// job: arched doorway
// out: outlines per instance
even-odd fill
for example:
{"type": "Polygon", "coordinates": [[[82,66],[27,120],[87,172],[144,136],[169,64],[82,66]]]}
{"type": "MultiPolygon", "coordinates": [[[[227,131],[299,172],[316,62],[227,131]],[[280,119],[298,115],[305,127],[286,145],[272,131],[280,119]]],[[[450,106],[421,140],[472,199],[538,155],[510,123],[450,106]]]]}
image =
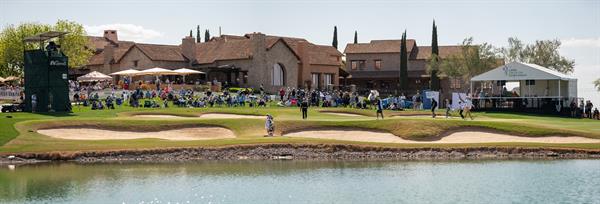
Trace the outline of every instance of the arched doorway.
{"type": "Polygon", "coordinates": [[[285,76],[286,76],[284,67],[281,64],[277,63],[273,65],[272,74],[272,85],[275,86],[285,86],[285,76]]]}

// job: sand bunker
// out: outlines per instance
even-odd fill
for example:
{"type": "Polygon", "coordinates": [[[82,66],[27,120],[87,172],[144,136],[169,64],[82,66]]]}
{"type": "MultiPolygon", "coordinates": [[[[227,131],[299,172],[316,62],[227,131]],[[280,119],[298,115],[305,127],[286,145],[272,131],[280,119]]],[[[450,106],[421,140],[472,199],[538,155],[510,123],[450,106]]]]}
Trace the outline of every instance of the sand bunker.
{"type": "Polygon", "coordinates": [[[521,142],[544,143],[593,143],[600,142],[600,140],[581,137],[559,137],[555,136],[545,137],[526,137],[495,133],[491,133],[478,131],[465,131],[453,133],[436,141],[416,141],[403,139],[390,133],[359,130],[352,130],[348,131],[340,130],[321,130],[317,131],[303,131],[286,134],[283,136],[294,137],[314,138],[323,139],[343,140],[350,141],[370,142],[387,143],[486,143],[509,142],[521,142]]]}
{"type": "Polygon", "coordinates": [[[150,132],[117,131],[113,130],[108,130],[89,128],[65,128],[47,129],[37,130],[38,133],[52,137],[64,139],[81,140],[112,140],[150,138],[154,138],[170,140],[209,140],[214,139],[235,138],[234,133],[228,129],[220,127],[198,127],[196,128],[185,128],[169,130],[150,132]]]}
{"type": "Polygon", "coordinates": [[[355,117],[359,117],[363,116],[363,115],[351,113],[347,113],[333,112],[320,112],[323,113],[332,115],[343,116],[355,117]]]}
{"type": "Polygon", "coordinates": [[[222,113],[207,113],[199,116],[200,118],[204,118],[223,119],[248,119],[246,118],[255,119],[265,119],[266,117],[267,116],[251,115],[232,114],[222,113]]]}
{"type": "Polygon", "coordinates": [[[135,115],[132,117],[139,118],[160,118],[177,119],[186,119],[195,118],[193,117],[189,117],[173,115],[169,115],[153,114],[142,114],[140,115],[135,115]]]}

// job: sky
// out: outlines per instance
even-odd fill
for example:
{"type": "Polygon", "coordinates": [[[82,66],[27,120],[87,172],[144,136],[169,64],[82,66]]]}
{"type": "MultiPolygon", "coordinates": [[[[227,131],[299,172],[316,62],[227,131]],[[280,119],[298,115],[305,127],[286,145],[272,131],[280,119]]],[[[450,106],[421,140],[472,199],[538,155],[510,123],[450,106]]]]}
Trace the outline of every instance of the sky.
{"type": "Polygon", "coordinates": [[[438,29],[438,40],[440,45],[453,45],[461,43],[464,38],[473,37],[476,43],[486,42],[498,47],[506,46],[508,37],[516,37],[527,43],[532,43],[538,40],[560,39],[563,43],[560,53],[576,62],[574,76],[578,78],[578,94],[600,105],[600,93],[595,90],[592,81],[600,76],[600,0],[549,0],[545,1],[531,0],[447,0],[397,1],[380,0],[366,1],[317,0],[300,1],[278,0],[258,0],[250,1],[232,0],[210,1],[175,0],[168,1],[156,0],[102,0],[98,1],[42,0],[0,0],[0,29],[12,24],[18,24],[22,22],[34,22],[52,24],[61,19],[75,21],[84,25],[88,34],[100,36],[103,29],[117,29],[120,40],[132,40],[138,42],[166,44],[181,44],[181,38],[187,35],[199,25],[202,31],[209,29],[212,36],[217,35],[220,26],[223,34],[232,34],[241,35],[253,32],[261,32],[266,34],[304,38],[314,43],[327,45],[331,44],[334,26],[338,27],[339,48],[342,52],[346,44],[353,41],[354,30],[358,32],[359,43],[377,39],[398,39],[406,29],[408,38],[415,39],[418,45],[430,45],[432,21],[435,19],[438,29]]]}

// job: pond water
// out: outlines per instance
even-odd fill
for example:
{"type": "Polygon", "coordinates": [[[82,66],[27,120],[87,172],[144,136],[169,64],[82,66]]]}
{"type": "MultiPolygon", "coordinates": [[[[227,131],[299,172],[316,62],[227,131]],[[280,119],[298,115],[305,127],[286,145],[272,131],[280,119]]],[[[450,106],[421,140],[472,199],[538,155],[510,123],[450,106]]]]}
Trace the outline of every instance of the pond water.
{"type": "Polygon", "coordinates": [[[506,161],[407,161],[381,162],[301,161],[213,161],[186,163],[159,163],[91,164],[57,163],[17,166],[0,166],[0,203],[281,203],[600,203],[600,160],[510,160],[506,161]]]}

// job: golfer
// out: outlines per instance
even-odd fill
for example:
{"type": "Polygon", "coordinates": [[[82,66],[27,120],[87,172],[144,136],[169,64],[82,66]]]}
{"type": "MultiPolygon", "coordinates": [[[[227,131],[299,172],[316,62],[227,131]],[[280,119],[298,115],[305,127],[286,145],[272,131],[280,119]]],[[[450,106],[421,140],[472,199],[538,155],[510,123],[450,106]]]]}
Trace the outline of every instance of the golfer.
{"type": "Polygon", "coordinates": [[[382,102],[380,98],[377,98],[377,102],[376,115],[377,119],[379,119],[379,115],[381,115],[381,118],[384,119],[383,110],[383,106],[382,102]]]}
{"type": "Polygon", "coordinates": [[[267,114],[265,125],[266,131],[267,131],[267,135],[268,137],[272,137],[274,132],[274,124],[273,117],[269,114],[267,114]]]}
{"type": "Polygon", "coordinates": [[[302,114],[302,118],[305,119],[307,119],[307,113],[309,104],[308,103],[308,98],[304,98],[301,103],[300,106],[302,114]]]}

